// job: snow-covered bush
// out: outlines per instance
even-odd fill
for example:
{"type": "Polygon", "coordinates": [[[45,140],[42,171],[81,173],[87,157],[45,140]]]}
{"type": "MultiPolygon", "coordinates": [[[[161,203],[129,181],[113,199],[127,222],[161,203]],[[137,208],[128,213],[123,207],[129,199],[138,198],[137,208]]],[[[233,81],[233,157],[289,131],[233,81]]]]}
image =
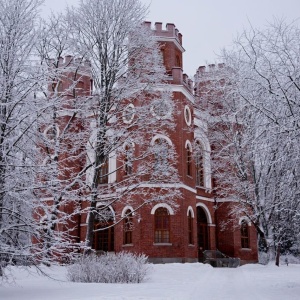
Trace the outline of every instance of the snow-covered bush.
{"type": "Polygon", "coordinates": [[[86,255],[81,257],[73,264],[68,267],[67,277],[70,281],[77,282],[86,282],[109,283],[139,283],[143,281],[148,273],[149,269],[149,266],[147,262],[147,257],[143,254],[137,254],[126,252],[121,252],[116,254],[112,254],[108,253],[103,255],[98,256],[94,254],[86,255]]]}

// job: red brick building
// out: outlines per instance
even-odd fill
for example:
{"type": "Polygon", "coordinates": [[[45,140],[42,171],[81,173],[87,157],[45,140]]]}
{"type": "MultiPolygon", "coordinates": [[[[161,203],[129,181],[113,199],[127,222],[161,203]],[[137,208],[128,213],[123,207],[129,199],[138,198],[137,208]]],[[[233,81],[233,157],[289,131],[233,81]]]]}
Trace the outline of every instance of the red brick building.
{"type": "MultiPolygon", "coordinates": [[[[193,262],[202,260],[204,250],[218,250],[231,257],[238,257],[244,262],[257,262],[257,242],[255,228],[243,217],[228,220],[231,201],[223,202],[215,199],[213,192],[213,183],[210,164],[210,145],[208,140],[206,127],[201,118],[201,112],[195,105],[198,86],[194,86],[193,82],[183,72],[183,56],[182,36],[173,24],[167,24],[164,30],[161,23],[155,23],[153,32],[160,44],[168,79],[178,113],[174,115],[175,129],[166,136],[153,137],[152,142],[159,138],[174,146],[178,157],[176,167],[182,183],[177,187],[181,192],[181,197],[177,201],[178,206],[176,210],[166,203],[157,202],[142,207],[137,214],[131,213],[133,206],[119,203],[110,207],[111,213],[110,225],[114,223],[116,214],[125,218],[116,225],[94,233],[94,248],[99,251],[121,251],[123,250],[144,253],[149,256],[150,261],[157,262],[193,262]],[[224,228],[219,225],[229,220],[230,225],[224,228]]],[[[86,215],[80,215],[75,221],[78,225],[72,232],[80,241],[84,241],[86,230],[86,215]]],[[[89,75],[83,75],[80,88],[85,91],[91,90],[89,75]]],[[[118,181],[123,175],[117,172],[108,175],[107,182],[118,181]]],[[[110,159],[108,169],[112,170],[118,167],[118,160],[110,159]]],[[[101,223],[96,223],[95,228],[102,227],[101,223]]],[[[151,27],[151,23],[146,21],[145,26],[151,27]]]]}

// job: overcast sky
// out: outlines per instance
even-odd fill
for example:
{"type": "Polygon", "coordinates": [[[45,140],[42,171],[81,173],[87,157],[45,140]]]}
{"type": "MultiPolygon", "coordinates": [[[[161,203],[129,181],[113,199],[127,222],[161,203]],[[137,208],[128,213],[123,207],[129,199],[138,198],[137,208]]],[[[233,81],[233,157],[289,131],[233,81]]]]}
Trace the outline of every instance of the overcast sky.
{"type": "MultiPolygon", "coordinates": [[[[174,23],[179,30],[183,35],[183,45],[186,50],[183,63],[185,72],[191,77],[199,66],[214,62],[220,49],[231,44],[233,39],[245,28],[249,28],[250,23],[255,27],[263,27],[274,18],[286,18],[287,21],[292,21],[300,18],[300,0],[140,0],[144,3],[148,5],[150,11],[147,20],[153,22],[174,23]]],[[[45,0],[44,14],[51,10],[57,11],[65,8],[66,4],[75,5],[80,1],[77,0],[45,0]]]]}

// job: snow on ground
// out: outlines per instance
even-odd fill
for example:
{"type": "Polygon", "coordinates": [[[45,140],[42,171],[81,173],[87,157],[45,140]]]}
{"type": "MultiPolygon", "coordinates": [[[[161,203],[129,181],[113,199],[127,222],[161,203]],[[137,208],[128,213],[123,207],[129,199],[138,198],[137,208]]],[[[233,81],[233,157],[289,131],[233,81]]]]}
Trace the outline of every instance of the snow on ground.
{"type": "Polygon", "coordinates": [[[0,300],[7,300],[111,300],[138,300],[153,299],[157,300],[168,299],[173,300],[178,299],[183,300],[187,299],[230,300],[240,299],[247,300],[272,300],[281,299],[294,300],[300,300],[300,265],[293,265],[276,267],[272,265],[265,266],[259,265],[246,265],[236,269],[222,268],[213,268],[208,265],[196,264],[176,264],[152,265],[148,280],[140,284],[105,284],[83,283],[72,283],[66,281],[66,267],[58,267],[44,268],[55,280],[39,275],[30,268],[30,272],[23,269],[14,268],[12,271],[15,277],[15,284],[0,286],[0,300]]]}

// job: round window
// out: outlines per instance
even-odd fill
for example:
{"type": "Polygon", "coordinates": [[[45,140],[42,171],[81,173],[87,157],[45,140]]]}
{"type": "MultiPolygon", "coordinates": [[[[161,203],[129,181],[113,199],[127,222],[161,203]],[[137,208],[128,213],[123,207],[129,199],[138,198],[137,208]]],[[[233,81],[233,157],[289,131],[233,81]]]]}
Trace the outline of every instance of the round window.
{"type": "Polygon", "coordinates": [[[153,116],[155,116],[159,119],[161,119],[169,117],[170,113],[170,109],[169,105],[166,101],[162,100],[157,100],[159,101],[155,101],[151,108],[151,112],[153,116]]]}
{"type": "Polygon", "coordinates": [[[190,108],[186,105],[184,109],[184,115],[185,121],[188,126],[192,125],[191,124],[192,119],[191,114],[190,108]]]}
{"type": "Polygon", "coordinates": [[[133,104],[129,104],[125,109],[123,113],[123,122],[127,124],[131,123],[133,120],[135,113],[135,109],[133,104]]]}
{"type": "Polygon", "coordinates": [[[50,141],[51,141],[58,137],[59,135],[59,129],[57,125],[56,124],[54,125],[48,126],[44,131],[44,136],[50,141]]]}

